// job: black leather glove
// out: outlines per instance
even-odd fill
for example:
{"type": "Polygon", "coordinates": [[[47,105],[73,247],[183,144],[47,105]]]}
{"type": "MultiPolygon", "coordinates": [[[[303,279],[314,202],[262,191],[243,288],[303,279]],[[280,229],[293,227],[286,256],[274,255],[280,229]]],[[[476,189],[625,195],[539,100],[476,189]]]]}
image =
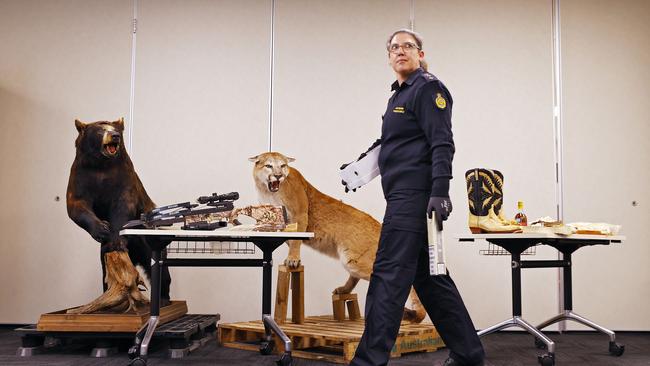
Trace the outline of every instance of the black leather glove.
{"type": "MultiPolygon", "coordinates": [[[[345,181],[343,179],[341,182],[345,187],[345,193],[348,193],[350,190],[347,186],[345,181]]],[[[341,165],[340,170],[342,170],[346,168],[351,163],[348,163],[341,165]]],[[[356,188],[351,191],[356,192],[356,188]]]]}
{"type": "Polygon", "coordinates": [[[435,218],[439,227],[442,231],[442,221],[447,220],[448,217],[452,210],[452,205],[451,200],[447,197],[440,197],[434,196],[429,199],[427,210],[427,214],[429,218],[432,218],[432,213],[435,212],[435,218]]]}
{"type": "MultiPolygon", "coordinates": [[[[347,186],[345,181],[343,180],[341,180],[343,186],[344,184],[345,189],[345,193],[348,193],[350,190],[347,186]]],[[[356,188],[355,188],[351,190],[354,192],[356,192],[356,188]]],[[[346,163],[345,165],[347,165],[346,163]]],[[[342,168],[343,170],[343,167],[342,168]]]]}

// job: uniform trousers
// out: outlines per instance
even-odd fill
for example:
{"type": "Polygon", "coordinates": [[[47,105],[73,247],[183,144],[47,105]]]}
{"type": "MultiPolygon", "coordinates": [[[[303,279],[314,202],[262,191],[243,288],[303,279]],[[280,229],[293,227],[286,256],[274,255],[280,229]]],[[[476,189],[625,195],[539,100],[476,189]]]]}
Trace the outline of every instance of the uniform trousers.
{"type": "Polygon", "coordinates": [[[397,336],[405,305],[412,285],[449,351],[452,358],[464,365],[480,365],[484,357],[484,351],[473,324],[455,284],[449,275],[430,276],[429,271],[429,263],[426,218],[426,209],[429,197],[429,191],[401,190],[386,195],[387,206],[381,233],[380,240],[367,294],[365,310],[365,329],[351,365],[358,366],[371,366],[386,365],[397,336]]]}

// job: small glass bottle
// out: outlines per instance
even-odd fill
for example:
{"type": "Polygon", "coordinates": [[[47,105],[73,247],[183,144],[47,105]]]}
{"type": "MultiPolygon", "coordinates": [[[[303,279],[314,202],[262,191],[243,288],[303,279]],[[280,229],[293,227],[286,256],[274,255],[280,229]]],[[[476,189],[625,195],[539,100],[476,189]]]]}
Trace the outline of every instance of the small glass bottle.
{"type": "Polygon", "coordinates": [[[517,205],[518,209],[518,211],[516,215],[515,216],[515,220],[519,226],[527,226],[527,217],[523,211],[523,201],[518,201],[517,205]]]}

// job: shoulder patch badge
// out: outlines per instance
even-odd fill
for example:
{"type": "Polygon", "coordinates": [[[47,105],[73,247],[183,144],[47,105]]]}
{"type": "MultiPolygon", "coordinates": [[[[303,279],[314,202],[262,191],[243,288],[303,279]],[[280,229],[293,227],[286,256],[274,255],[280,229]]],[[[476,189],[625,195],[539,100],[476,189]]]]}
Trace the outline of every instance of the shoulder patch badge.
{"type": "Polygon", "coordinates": [[[436,105],[439,109],[443,110],[446,108],[447,104],[447,103],[444,97],[442,97],[441,93],[437,93],[437,96],[435,100],[436,105]]]}

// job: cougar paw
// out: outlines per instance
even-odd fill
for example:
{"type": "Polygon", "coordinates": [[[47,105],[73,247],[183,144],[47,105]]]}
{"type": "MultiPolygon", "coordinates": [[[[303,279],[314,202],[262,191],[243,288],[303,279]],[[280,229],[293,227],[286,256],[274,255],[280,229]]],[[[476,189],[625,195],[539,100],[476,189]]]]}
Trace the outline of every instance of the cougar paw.
{"type": "Polygon", "coordinates": [[[340,286],[333,290],[332,294],[347,294],[351,293],[351,289],[349,289],[344,286],[340,286]]]}
{"type": "Polygon", "coordinates": [[[300,266],[301,262],[302,261],[298,258],[286,258],[284,262],[284,265],[290,268],[297,268],[300,266]]]}
{"type": "Polygon", "coordinates": [[[405,307],[404,310],[402,319],[411,323],[421,323],[425,316],[425,314],[421,315],[415,310],[409,309],[405,307]]]}

